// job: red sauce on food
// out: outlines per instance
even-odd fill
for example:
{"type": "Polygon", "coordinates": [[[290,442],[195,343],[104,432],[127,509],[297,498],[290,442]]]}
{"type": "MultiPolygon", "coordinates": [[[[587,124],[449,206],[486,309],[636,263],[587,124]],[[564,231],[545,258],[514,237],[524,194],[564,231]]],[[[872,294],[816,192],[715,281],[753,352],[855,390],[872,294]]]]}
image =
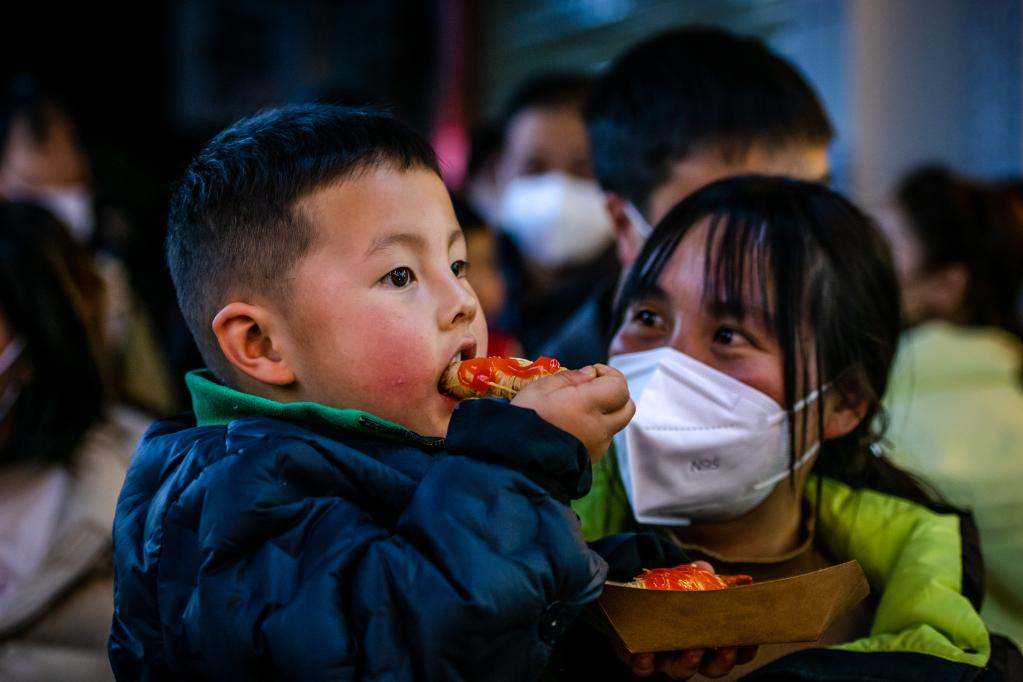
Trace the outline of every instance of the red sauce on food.
{"type": "Polygon", "coordinates": [[[695,566],[687,565],[682,565],[670,568],[661,568],[649,570],[636,578],[646,589],[663,590],[695,591],[724,589],[752,582],[752,577],[745,575],[718,575],[695,566]]]}
{"type": "Polygon", "coordinates": [[[460,383],[482,393],[489,389],[491,383],[496,383],[496,376],[498,372],[522,378],[529,379],[537,378],[554,373],[561,367],[557,359],[541,356],[535,361],[527,365],[520,365],[515,359],[498,357],[482,358],[476,358],[464,361],[459,366],[458,376],[460,383]]]}

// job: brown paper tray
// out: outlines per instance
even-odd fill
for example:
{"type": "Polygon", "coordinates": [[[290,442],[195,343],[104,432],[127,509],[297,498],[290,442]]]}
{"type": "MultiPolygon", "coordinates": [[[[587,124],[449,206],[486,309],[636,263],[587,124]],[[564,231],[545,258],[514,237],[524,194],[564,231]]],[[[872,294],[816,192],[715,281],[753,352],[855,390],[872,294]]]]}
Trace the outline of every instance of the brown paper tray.
{"type": "Polygon", "coordinates": [[[836,619],[869,594],[869,587],[858,561],[848,562],[802,575],[721,590],[692,592],[647,590],[607,581],[598,605],[606,624],[631,653],[663,651],[697,648],[809,641],[816,641],[836,619]]]}

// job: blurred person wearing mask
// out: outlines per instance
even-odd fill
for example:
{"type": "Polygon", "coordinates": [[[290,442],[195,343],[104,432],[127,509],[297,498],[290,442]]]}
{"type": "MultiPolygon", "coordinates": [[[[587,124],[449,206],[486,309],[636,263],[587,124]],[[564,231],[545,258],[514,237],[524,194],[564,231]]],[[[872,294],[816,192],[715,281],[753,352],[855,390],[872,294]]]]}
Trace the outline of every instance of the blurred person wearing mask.
{"type": "MultiPolygon", "coordinates": [[[[834,135],[829,118],[813,89],[792,65],[768,49],[760,40],[709,27],[693,26],[672,29],[636,44],[614,59],[594,84],[584,111],[595,175],[603,191],[619,262],[626,270],[635,259],[651,229],[675,203],[712,181],[748,172],[827,183],[830,171],[827,147],[834,135]]],[[[589,298],[540,351],[571,367],[606,361],[616,277],[604,279],[589,298]]]]}
{"type": "Polygon", "coordinates": [[[452,202],[457,220],[465,237],[468,267],[467,278],[480,303],[480,308],[486,318],[488,327],[488,357],[517,357],[522,355],[521,343],[509,333],[497,325],[496,321],[505,303],[507,287],[499,262],[498,243],[497,235],[480,214],[475,211],[467,201],[456,195],[451,195],[452,202]]]}
{"type": "Polygon", "coordinates": [[[1023,644],[1023,499],[1023,333],[1017,305],[1023,292],[1023,200],[1009,190],[972,181],[942,167],[928,166],[911,171],[897,186],[892,203],[880,212],[880,224],[889,237],[900,282],[905,327],[886,400],[890,418],[888,433],[893,461],[930,482],[951,503],[972,509],[979,529],[986,572],[986,593],[982,615],[992,628],[1023,644]]]}
{"type": "Polygon", "coordinates": [[[498,199],[495,221],[507,239],[502,244],[504,265],[508,275],[508,303],[500,322],[521,340],[530,356],[583,303],[600,280],[617,277],[617,263],[613,253],[611,227],[601,191],[592,177],[591,159],[582,110],[592,79],[581,75],[545,75],[526,81],[512,94],[502,116],[500,148],[494,159],[495,186],[498,199]]]}
{"type": "Polygon", "coordinates": [[[111,527],[117,496],[134,446],[150,421],[139,413],[108,403],[102,363],[103,285],[88,254],[46,210],[30,204],[4,203],[0,205],[0,679],[7,681],[75,679],[113,680],[105,649],[112,613],[111,527]]]}
{"type": "Polygon", "coordinates": [[[124,398],[162,414],[177,409],[176,399],[163,353],[156,341],[150,317],[132,289],[127,269],[118,254],[123,252],[130,229],[122,213],[97,202],[91,164],[69,111],[59,98],[42,88],[29,76],[22,74],[11,81],[0,99],[0,198],[37,204],[49,210],[67,229],[74,238],[93,252],[98,270],[105,283],[107,319],[106,323],[115,382],[124,398]]]}

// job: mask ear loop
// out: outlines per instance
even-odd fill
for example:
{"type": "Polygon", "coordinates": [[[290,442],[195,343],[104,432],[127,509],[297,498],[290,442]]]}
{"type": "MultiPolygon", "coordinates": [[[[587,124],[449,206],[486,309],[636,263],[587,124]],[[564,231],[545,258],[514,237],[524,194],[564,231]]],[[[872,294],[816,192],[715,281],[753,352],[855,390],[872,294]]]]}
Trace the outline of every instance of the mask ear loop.
{"type": "Polygon", "coordinates": [[[643,217],[631,200],[626,200],[623,204],[623,210],[637,231],[644,240],[650,237],[653,231],[652,227],[643,217]]]}
{"type": "MultiPolygon", "coordinates": [[[[21,355],[26,345],[24,337],[19,334],[14,337],[0,353],[0,374],[4,374],[11,368],[21,355]]],[[[0,395],[0,422],[5,421],[11,409],[21,393],[22,387],[17,380],[11,380],[0,395]]]]}
{"type": "Polygon", "coordinates": [[[20,333],[11,339],[0,354],[0,374],[6,372],[17,361],[24,349],[26,344],[24,337],[20,333]]]}

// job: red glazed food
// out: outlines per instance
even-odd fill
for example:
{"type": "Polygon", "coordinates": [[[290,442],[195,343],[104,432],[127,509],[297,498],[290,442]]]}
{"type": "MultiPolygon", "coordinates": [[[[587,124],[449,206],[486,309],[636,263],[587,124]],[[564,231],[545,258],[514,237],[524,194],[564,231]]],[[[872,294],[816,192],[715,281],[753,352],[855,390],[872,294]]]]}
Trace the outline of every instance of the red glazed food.
{"type": "Polygon", "coordinates": [[[441,391],[456,398],[513,397],[523,387],[530,382],[565,370],[556,359],[542,356],[531,362],[527,359],[494,357],[486,358],[474,358],[454,363],[446,370],[440,384],[441,391]]]}
{"type": "Polygon", "coordinates": [[[647,570],[626,585],[656,590],[691,591],[718,590],[752,583],[752,577],[747,575],[718,575],[699,567],[688,564],[673,567],[647,570]]]}

